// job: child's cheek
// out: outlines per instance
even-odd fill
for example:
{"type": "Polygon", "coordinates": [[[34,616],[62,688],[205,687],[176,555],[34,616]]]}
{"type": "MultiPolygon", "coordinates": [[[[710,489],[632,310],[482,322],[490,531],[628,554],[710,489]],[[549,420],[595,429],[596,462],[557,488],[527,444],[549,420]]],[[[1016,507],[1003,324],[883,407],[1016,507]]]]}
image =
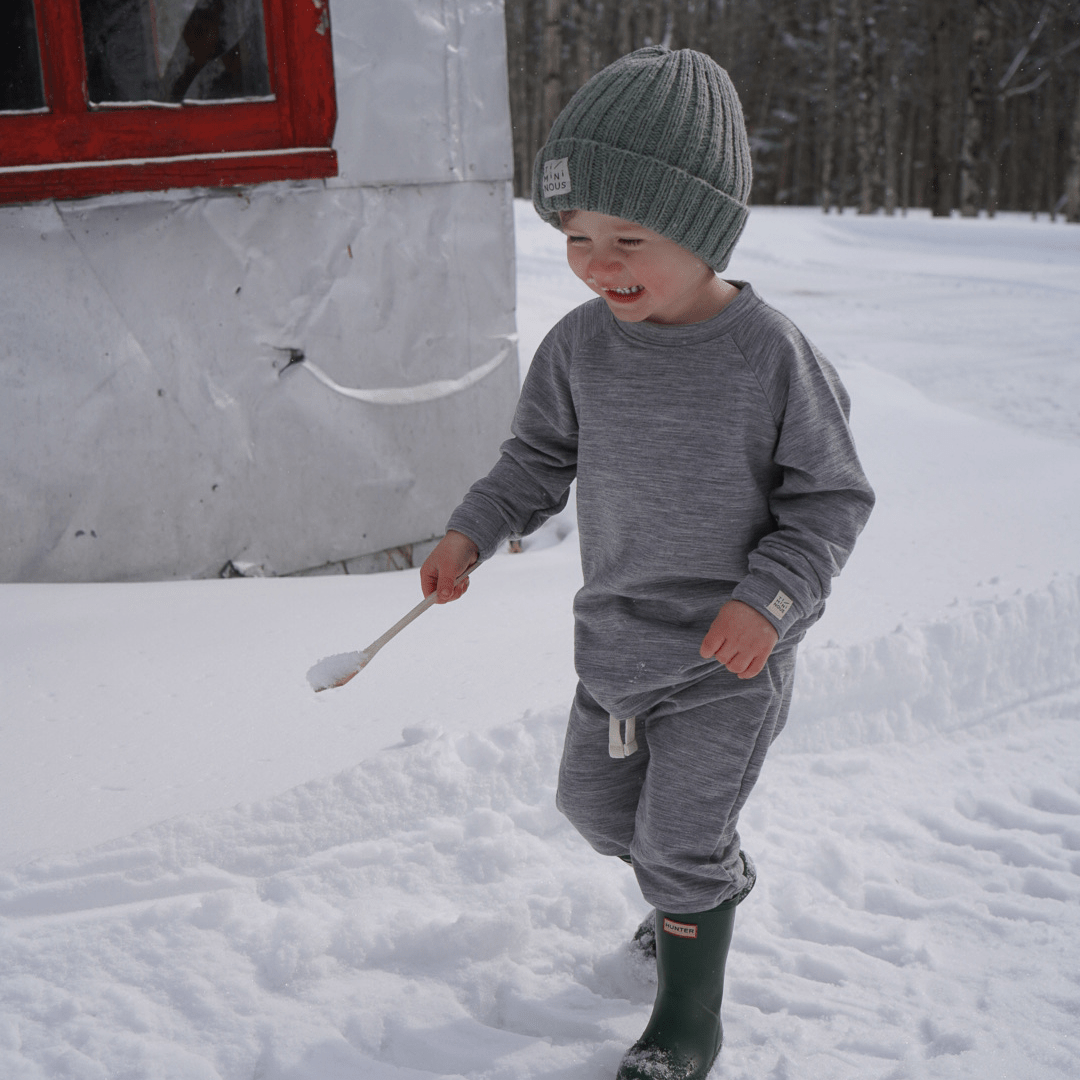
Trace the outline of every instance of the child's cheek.
{"type": "Polygon", "coordinates": [[[568,264],[573,273],[581,280],[588,283],[587,260],[581,252],[570,248],[567,253],[568,264]]]}

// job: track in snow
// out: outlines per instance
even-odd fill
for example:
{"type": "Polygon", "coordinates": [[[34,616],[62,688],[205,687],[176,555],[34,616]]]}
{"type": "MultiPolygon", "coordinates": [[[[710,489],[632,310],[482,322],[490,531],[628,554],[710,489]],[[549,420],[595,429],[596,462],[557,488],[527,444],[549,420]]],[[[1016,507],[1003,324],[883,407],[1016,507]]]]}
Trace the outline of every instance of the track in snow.
{"type": "MultiPolygon", "coordinates": [[[[416,728],[382,757],[267,802],[176,820],[69,858],[42,861],[0,878],[0,1074],[12,1080],[34,1077],[122,1077],[323,1080],[348,1077],[607,1078],[646,1020],[653,989],[624,947],[644,908],[628,868],[593,854],[553,808],[553,788],[564,718],[555,712],[454,739],[416,728]]],[[[725,1002],[726,1044],[714,1076],[728,1078],[1071,1077],[1080,1062],[1080,763],[1076,747],[1080,689],[1009,710],[976,725],[915,741],[774,754],[744,816],[742,833],[762,876],[740,913],[725,1002]]]]}

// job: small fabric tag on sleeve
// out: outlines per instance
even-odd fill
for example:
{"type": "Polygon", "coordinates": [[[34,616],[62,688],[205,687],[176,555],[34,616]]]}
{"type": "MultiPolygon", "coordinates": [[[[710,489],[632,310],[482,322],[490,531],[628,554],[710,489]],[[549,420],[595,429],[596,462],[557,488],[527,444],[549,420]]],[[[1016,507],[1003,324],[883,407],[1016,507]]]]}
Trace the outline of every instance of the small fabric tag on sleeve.
{"type": "Polygon", "coordinates": [[[782,591],[778,591],[776,595],[773,599],[767,606],[767,610],[779,619],[783,619],[793,604],[793,600],[782,591]]]}
{"type": "Polygon", "coordinates": [[[542,186],[542,193],[545,198],[549,198],[570,193],[572,189],[567,157],[545,161],[543,165],[542,186]]]}

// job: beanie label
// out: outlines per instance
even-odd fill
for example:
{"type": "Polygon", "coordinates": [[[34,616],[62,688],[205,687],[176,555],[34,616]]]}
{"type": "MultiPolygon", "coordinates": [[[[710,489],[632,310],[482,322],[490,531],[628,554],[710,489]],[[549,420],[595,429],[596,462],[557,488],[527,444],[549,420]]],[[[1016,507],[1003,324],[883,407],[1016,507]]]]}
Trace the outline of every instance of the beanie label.
{"type": "Polygon", "coordinates": [[[567,157],[545,161],[543,165],[542,190],[544,198],[549,198],[570,193],[572,190],[567,157]]]}

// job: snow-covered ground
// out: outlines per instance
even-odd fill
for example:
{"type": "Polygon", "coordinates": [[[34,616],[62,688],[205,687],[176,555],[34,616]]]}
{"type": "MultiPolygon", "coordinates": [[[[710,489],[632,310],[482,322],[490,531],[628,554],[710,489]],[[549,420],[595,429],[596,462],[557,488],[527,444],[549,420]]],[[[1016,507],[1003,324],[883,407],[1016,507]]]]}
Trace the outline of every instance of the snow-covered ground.
{"type": "MultiPolygon", "coordinates": [[[[319,656],[365,646],[420,598],[416,575],[95,586],[0,586],[0,1078],[292,1080],[609,1077],[647,1017],[653,988],[623,947],[645,908],[627,866],[594,855],[552,807],[564,712],[573,690],[569,605],[579,579],[572,508],[513,554],[482,567],[463,602],[426,613],[344,689],[312,695],[303,675],[319,656]]],[[[867,218],[756,208],[729,270],[793,317],[837,365],[853,396],[853,425],[880,503],[820,625],[805,642],[793,715],[743,816],[742,838],[759,865],[760,885],[740,911],[725,1000],[726,1043],[714,1077],[781,1080],[1004,1077],[1019,1080],[1080,1076],[1080,229],[1018,216],[985,221],[867,218]]],[[[564,267],[558,235],[519,204],[519,301],[523,367],[549,324],[587,294],[564,267]]]]}

